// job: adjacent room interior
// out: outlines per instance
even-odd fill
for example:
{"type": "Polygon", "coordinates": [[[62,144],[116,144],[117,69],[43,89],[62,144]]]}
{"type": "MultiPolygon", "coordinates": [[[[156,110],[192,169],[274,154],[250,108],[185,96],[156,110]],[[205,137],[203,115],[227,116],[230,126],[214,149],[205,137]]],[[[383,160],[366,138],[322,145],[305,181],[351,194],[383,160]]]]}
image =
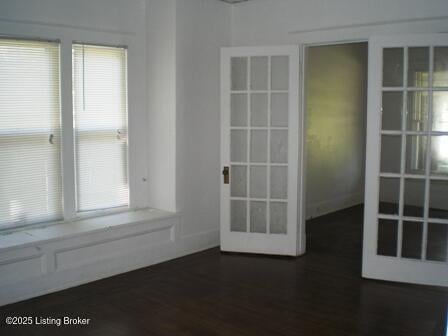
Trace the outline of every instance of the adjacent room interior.
{"type": "Polygon", "coordinates": [[[333,0],[39,0],[1,0],[0,9],[0,335],[314,335],[448,336],[448,33],[448,8],[446,0],[333,0]]]}
{"type": "Polygon", "coordinates": [[[305,47],[305,82],[304,93],[306,141],[306,199],[307,239],[309,248],[349,248],[360,257],[362,250],[362,229],[365,176],[366,126],[367,108],[367,70],[368,46],[367,42],[355,42],[351,43],[331,44],[305,47]],[[322,236],[337,241],[330,247],[322,236]],[[328,215],[340,211],[337,215],[328,215]],[[328,246],[322,246],[322,241],[328,246]]]}
{"type": "Polygon", "coordinates": [[[364,203],[366,126],[367,106],[367,43],[352,43],[346,44],[307,47],[305,64],[305,88],[304,105],[305,103],[306,143],[306,219],[312,218],[364,203]]]}

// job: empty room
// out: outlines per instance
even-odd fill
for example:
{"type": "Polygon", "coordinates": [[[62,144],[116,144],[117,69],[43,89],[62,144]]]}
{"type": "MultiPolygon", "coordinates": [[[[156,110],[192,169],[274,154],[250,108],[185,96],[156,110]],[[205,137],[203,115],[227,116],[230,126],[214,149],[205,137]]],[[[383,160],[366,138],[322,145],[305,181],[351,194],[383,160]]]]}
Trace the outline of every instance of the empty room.
{"type": "Polygon", "coordinates": [[[442,0],[61,0],[0,0],[0,335],[173,335],[448,336],[448,2],[442,0]]]}

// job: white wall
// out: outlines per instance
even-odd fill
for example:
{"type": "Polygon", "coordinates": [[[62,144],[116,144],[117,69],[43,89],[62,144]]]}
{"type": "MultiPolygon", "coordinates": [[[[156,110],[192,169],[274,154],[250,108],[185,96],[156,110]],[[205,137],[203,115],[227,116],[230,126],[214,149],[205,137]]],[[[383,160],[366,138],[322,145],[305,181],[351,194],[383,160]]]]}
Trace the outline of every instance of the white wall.
{"type": "Polygon", "coordinates": [[[37,1],[21,0],[2,0],[0,6],[0,19],[18,22],[52,24],[60,26],[64,26],[83,27],[89,29],[107,30],[117,32],[126,32],[131,33],[142,32],[145,22],[145,0],[78,0],[74,1],[66,0],[41,0],[37,1]]]}
{"type": "Polygon", "coordinates": [[[212,0],[46,0],[32,2],[25,0],[3,0],[0,4],[0,34],[15,32],[20,35],[39,37],[63,35],[68,42],[73,32],[81,40],[100,40],[103,36],[115,41],[133,41],[128,53],[133,56],[130,66],[139,86],[129,90],[129,104],[135,107],[131,121],[138,130],[129,136],[138,144],[133,171],[140,191],[133,200],[138,207],[149,206],[178,214],[162,212],[148,213],[144,211],[73,224],[73,223],[0,237],[0,305],[62,289],[177,257],[219,245],[219,92],[219,47],[231,45],[231,6],[212,0]],[[20,248],[13,245],[20,239],[23,243],[20,248]]]}
{"type": "Polygon", "coordinates": [[[364,182],[365,148],[366,131],[365,122],[367,110],[367,43],[355,43],[332,46],[322,46],[310,47],[307,51],[305,79],[305,104],[307,141],[306,178],[306,217],[311,218],[362,203],[364,199],[364,182]]]}
{"type": "Polygon", "coordinates": [[[153,207],[173,212],[177,210],[176,197],[176,140],[177,136],[176,127],[176,15],[176,0],[148,0],[146,9],[147,55],[148,66],[147,71],[147,80],[148,122],[147,126],[148,142],[148,153],[150,153],[149,168],[149,202],[153,207]]]}
{"type": "MultiPolygon", "coordinates": [[[[177,146],[179,163],[177,175],[178,183],[179,208],[183,214],[183,234],[189,235],[206,230],[219,230],[219,192],[221,171],[220,166],[220,79],[219,75],[220,63],[220,47],[230,46],[230,24],[231,6],[222,2],[213,0],[177,0],[177,54],[177,133],[178,137],[177,146]]],[[[219,240],[217,235],[217,245],[219,240]]]]}
{"type": "Polygon", "coordinates": [[[188,237],[197,233],[213,231],[218,245],[219,213],[220,143],[219,108],[220,82],[219,77],[220,47],[230,46],[230,24],[231,6],[218,1],[200,0],[148,0],[148,20],[147,24],[148,40],[149,125],[150,169],[150,187],[156,185],[150,192],[150,198],[157,209],[182,212],[182,234],[188,237]],[[162,163],[168,160],[175,163],[175,171],[170,171],[168,166],[162,163]]]}
{"type": "Polygon", "coordinates": [[[395,32],[448,32],[448,19],[407,23],[357,27],[355,32],[348,29],[335,29],[334,27],[354,24],[363,25],[370,23],[420,18],[448,16],[448,8],[446,0],[351,0],[253,0],[235,6],[232,25],[233,29],[233,45],[282,44],[312,39],[329,38],[347,39],[367,37],[372,34],[395,32]],[[329,28],[328,32],[324,30],[316,32],[301,33],[297,34],[296,31],[306,31],[329,28]]]}

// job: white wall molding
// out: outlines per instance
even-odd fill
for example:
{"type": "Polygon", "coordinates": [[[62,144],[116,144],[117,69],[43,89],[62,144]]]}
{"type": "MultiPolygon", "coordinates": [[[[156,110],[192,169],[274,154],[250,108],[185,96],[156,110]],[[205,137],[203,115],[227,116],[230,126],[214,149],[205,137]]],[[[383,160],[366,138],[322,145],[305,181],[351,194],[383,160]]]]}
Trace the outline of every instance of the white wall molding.
{"type": "Polygon", "coordinates": [[[95,234],[76,237],[64,238],[6,251],[2,256],[2,260],[0,264],[0,306],[65,289],[159,263],[218,246],[219,242],[219,230],[213,230],[201,232],[182,237],[178,234],[182,231],[180,217],[174,216],[139,224],[135,227],[119,227],[111,228],[107,233],[101,232],[95,234]],[[148,230],[148,226],[157,228],[148,230]],[[128,235],[122,232],[129,231],[128,235]]]}
{"type": "Polygon", "coordinates": [[[66,24],[58,23],[52,23],[39,21],[29,20],[8,19],[6,18],[0,17],[0,22],[17,24],[28,25],[33,25],[50,27],[82,30],[84,31],[105,33],[119,35],[128,35],[132,36],[136,35],[136,32],[130,31],[123,31],[111,29],[104,29],[100,28],[83,26],[66,24]]]}
{"type": "Polygon", "coordinates": [[[308,29],[304,29],[296,30],[288,32],[288,34],[293,35],[308,33],[330,31],[348,29],[371,27],[409,23],[423,22],[440,21],[448,20],[448,16],[439,16],[435,17],[427,17],[413,18],[403,19],[389,20],[370,22],[363,23],[342,25],[328,26],[308,29]]]}
{"type": "Polygon", "coordinates": [[[233,46],[250,45],[264,45],[317,42],[340,41],[366,39],[373,35],[377,35],[446,32],[448,28],[448,8],[445,0],[380,0],[372,1],[364,0],[360,1],[342,0],[336,1],[316,0],[312,1],[298,0],[282,0],[282,5],[270,0],[248,1],[244,6],[237,6],[233,8],[232,24],[232,42],[233,46]]]}

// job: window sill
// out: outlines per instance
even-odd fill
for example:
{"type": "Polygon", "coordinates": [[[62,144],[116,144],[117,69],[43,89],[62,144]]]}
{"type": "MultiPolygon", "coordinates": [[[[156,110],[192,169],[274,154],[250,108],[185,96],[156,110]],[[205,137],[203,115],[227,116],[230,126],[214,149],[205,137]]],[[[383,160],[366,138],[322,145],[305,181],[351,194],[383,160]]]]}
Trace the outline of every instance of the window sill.
{"type": "Polygon", "coordinates": [[[21,248],[35,245],[38,243],[47,243],[55,240],[66,239],[81,236],[86,234],[95,233],[125,226],[141,224],[146,222],[169,218],[177,217],[179,213],[174,213],[152,209],[139,210],[90,218],[82,219],[65,223],[57,224],[40,228],[28,228],[8,234],[0,235],[0,253],[12,249],[21,248]]]}

